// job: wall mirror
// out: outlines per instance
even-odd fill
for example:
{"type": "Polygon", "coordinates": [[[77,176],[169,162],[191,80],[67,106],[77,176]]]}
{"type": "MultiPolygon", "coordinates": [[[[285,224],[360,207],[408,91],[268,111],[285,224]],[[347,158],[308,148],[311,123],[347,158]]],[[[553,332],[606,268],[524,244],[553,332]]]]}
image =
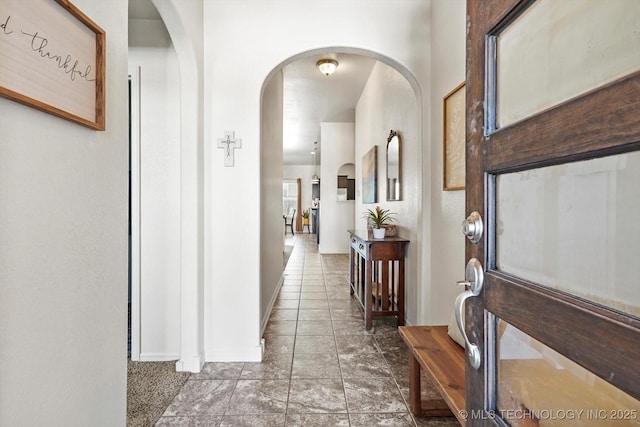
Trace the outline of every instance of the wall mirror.
{"type": "Polygon", "coordinates": [[[340,201],[355,200],[355,165],[352,163],[342,164],[338,171],[337,182],[337,200],[340,201]]]}
{"type": "Polygon", "coordinates": [[[401,141],[400,136],[397,131],[391,130],[387,140],[386,160],[387,180],[387,187],[386,192],[388,201],[397,201],[401,200],[401,141]]]}

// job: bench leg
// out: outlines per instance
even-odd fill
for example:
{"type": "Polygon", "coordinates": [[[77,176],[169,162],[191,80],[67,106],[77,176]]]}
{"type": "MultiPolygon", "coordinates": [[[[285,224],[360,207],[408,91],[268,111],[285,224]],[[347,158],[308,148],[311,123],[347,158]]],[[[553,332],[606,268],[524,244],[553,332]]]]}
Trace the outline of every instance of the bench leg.
{"type": "Polygon", "coordinates": [[[419,362],[410,351],[409,358],[409,402],[410,408],[414,415],[421,417],[452,417],[454,415],[443,399],[433,399],[422,401],[421,394],[421,368],[419,362]]]}
{"type": "Polygon", "coordinates": [[[421,416],[421,390],[420,367],[419,363],[411,351],[409,354],[409,402],[411,411],[417,416],[421,416]]]}

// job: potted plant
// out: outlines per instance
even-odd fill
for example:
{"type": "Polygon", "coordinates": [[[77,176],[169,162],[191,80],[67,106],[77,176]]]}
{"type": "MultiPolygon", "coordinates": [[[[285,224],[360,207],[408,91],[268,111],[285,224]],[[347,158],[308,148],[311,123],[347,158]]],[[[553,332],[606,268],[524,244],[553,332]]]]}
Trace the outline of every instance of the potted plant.
{"type": "Polygon", "coordinates": [[[303,224],[308,225],[309,223],[310,211],[311,210],[307,209],[302,212],[303,224]]]}
{"type": "Polygon", "coordinates": [[[369,221],[372,225],[373,231],[373,235],[375,239],[381,239],[385,237],[385,230],[384,225],[395,220],[393,217],[396,213],[392,213],[389,209],[382,209],[378,206],[376,206],[375,210],[369,209],[367,211],[363,217],[369,221]]]}

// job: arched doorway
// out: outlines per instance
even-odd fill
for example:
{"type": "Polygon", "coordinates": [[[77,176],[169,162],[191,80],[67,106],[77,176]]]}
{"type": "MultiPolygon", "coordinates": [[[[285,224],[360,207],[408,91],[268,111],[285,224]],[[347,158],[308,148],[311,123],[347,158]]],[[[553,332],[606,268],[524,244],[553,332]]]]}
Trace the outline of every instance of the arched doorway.
{"type": "MultiPolygon", "coordinates": [[[[390,59],[369,51],[341,47],[309,51],[285,60],[272,71],[263,84],[261,123],[261,263],[261,331],[265,326],[278,289],[282,282],[282,234],[275,231],[275,213],[269,213],[269,207],[282,197],[278,189],[267,184],[278,180],[303,178],[303,193],[311,193],[311,179],[316,173],[316,165],[308,164],[317,157],[309,155],[315,141],[320,141],[319,166],[321,186],[320,195],[320,248],[327,253],[346,253],[348,246],[347,229],[362,226],[359,212],[365,208],[360,197],[360,187],[356,184],[354,200],[339,200],[336,183],[338,168],[345,163],[355,163],[355,181],[361,172],[362,153],[377,145],[379,152],[378,174],[381,182],[386,181],[386,146],[389,129],[399,131],[407,142],[403,148],[407,163],[405,182],[411,196],[408,200],[392,202],[388,207],[399,213],[404,231],[416,241],[422,225],[415,212],[421,211],[422,195],[417,191],[422,181],[422,145],[421,94],[414,76],[403,66],[390,59]],[[350,89],[356,93],[349,112],[326,113],[311,118],[294,109],[316,112],[308,103],[330,103],[321,97],[330,90],[331,79],[338,79],[341,65],[349,73],[355,66],[350,61],[367,64],[366,76],[350,89]],[[319,58],[328,56],[337,59],[338,67],[334,74],[328,77],[320,74],[315,65],[319,58]],[[309,133],[310,124],[300,125],[303,120],[316,120],[317,133],[309,133]],[[290,158],[298,159],[306,151],[308,157],[297,164],[291,162],[290,158]],[[275,151],[279,151],[280,164],[273,165],[275,151]],[[299,147],[290,148],[292,141],[300,141],[299,147]],[[273,110],[282,111],[282,115],[274,115],[273,110]]],[[[417,283],[417,260],[418,248],[416,243],[410,256],[414,259],[409,275],[413,284],[417,283]]],[[[387,206],[385,185],[380,185],[378,203],[387,206]]],[[[414,303],[419,289],[415,286],[407,291],[414,303]]],[[[418,308],[415,302],[411,312],[416,313],[418,308]]]]}

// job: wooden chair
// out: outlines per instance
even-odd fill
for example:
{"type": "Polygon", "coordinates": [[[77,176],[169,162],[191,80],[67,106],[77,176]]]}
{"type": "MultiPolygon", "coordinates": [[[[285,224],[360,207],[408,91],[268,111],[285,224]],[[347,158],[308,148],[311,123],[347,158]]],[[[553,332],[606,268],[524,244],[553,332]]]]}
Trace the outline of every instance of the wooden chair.
{"type": "Polygon", "coordinates": [[[296,209],[294,208],[290,208],[289,212],[284,218],[285,235],[287,232],[287,227],[290,227],[291,231],[292,234],[296,234],[294,232],[294,225],[296,209]]]}

